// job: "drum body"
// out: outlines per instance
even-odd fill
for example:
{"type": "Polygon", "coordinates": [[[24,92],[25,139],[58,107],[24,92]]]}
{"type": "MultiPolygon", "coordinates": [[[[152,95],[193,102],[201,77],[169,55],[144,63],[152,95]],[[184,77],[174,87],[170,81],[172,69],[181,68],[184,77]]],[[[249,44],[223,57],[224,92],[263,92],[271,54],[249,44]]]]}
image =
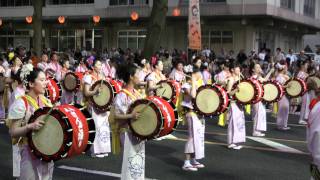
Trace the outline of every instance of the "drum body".
{"type": "Polygon", "coordinates": [[[109,79],[106,80],[108,81],[102,80],[97,81],[92,85],[91,89],[92,91],[95,87],[100,86],[102,87],[102,92],[98,94],[91,97],[90,98],[90,102],[94,109],[97,113],[104,113],[110,109],[110,106],[117,92],[118,93],[122,89],[122,85],[121,82],[115,80],[109,79]]]}
{"type": "Polygon", "coordinates": [[[265,81],[267,82],[263,82],[264,95],[262,99],[264,102],[269,103],[277,102],[281,99],[284,94],[284,91],[282,85],[275,81],[265,81]]]}
{"type": "Polygon", "coordinates": [[[52,78],[48,78],[47,80],[48,80],[47,88],[45,94],[45,95],[49,100],[50,98],[51,103],[54,104],[60,100],[62,93],[61,85],[60,84],[56,79],[52,78]]]}
{"type": "Polygon", "coordinates": [[[260,81],[250,78],[249,79],[245,79],[235,84],[234,83],[233,90],[238,87],[239,89],[239,91],[235,93],[234,98],[237,102],[238,103],[244,105],[250,104],[254,104],[262,100],[263,94],[264,94],[262,85],[258,82],[260,81]]]}
{"type": "Polygon", "coordinates": [[[158,88],[156,91],[156,95],[165,99],[167,99],[175,104],[176,104],[177,101],[180,94],[181,88],[181,87],[180,83],[174,80],[163,80],[156,84],[158,85],[162,84],[162,88],[158,88]]]}
{"type": "Polygon", "coordinates": [[[133,134],[142,140],[148,140],[164,136],[171,133],[177,125],[178,119],[178,114],[167,101],[159,97],[155,96],[152,96],[145,99],[140,99],[135,101],[130,107],[128,111],[130,113],[134,111],[136,112],[140,112],[140,118],[134,121],[130,121],[129,125],[131,130],[132,130],[133,134]]]}
{"type": "Polygon", "coordinates": [[[78,90],[80,88],[83,77],[83,74],[82,73],[78,73],[68,72],[67,74],[66,72],[65,78],[62,83],[63,86],[65,90],[69,92],[73,92],[78,90]]]}
{"type": "Polygon", "coordinates": [[[307,86],[305,82],[302,80],[298,78],[294,78],[289,80],[285,83],[285,86],[287,86],[287,88],[285,88],[285,91],[286,93],[289,97],[294,98],[304,95],[304,94],[307,90],[307,86]]]}
{"type": "Polygon", "coordinates": [[[218,115],[225,112],[227,109],[230,103],[228,95],[225,89],[218,85],[213,84],[215,85],[205,85],[198,88],[196,96],[193,103],[196,111],[200,114],[206,116],[218,115]]]}
{"type": "Polygon", "coordinates": [[[38,131],[27,133],[28,143],[31,149],[31,151],[35,156],[44,161],[56,161],[61,159],[68,158],[73,156],[78,155],[89,149],[94,140],[95,136],[95,125],[93,120],[90,115],[85,109],[78,105],[76,105],[77,107],[70,105],[62,105],[56,107],[52,109],[47,107],[46,108],[38,109],[31,117],[28,123],[31,123],[38,119],[41,119],[45,121],[45,125],[38,131]]]}

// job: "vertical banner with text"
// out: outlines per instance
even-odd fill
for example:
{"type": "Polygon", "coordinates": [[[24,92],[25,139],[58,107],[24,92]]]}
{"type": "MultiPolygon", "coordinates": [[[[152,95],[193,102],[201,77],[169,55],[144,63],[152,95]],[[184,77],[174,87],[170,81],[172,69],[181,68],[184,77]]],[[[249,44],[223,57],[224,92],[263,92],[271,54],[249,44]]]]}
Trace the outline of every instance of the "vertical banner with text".
{"type": "Polygon", "coordinates": [[[188,31],[189,49],[197,50],[201,50],[201,32],[200,13],[199,0],[189,0],[189,6],[188,25],[188,31]]]}

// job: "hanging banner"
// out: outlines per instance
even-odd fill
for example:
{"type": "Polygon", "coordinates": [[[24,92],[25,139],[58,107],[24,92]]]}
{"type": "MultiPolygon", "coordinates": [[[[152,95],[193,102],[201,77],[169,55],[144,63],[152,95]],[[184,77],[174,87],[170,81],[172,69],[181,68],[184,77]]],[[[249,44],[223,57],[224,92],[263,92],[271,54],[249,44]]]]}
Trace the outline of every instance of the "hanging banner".
{"type": "Polygon", "coordinates": [[[189,6],[188,25],[188,35],[189,45],[189,49],[200,50],[201,50],[201,32],[200,15],[199,0],[189,0],[189,6]]]}

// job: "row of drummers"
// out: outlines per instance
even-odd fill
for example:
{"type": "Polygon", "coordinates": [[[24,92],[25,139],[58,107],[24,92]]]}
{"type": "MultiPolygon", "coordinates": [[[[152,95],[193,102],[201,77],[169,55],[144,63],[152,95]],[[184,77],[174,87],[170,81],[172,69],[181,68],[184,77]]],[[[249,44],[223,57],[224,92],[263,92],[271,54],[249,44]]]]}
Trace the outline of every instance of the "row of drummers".
{"type": "MultiPolygon", "coordinates": [[[[86,109],[79,105],[72,105],[64,104],[53,108],[42,109],[36,112],[31,119],[31,122],[44,115],[49,119],[46,123],[46,127],[39,131],[29,135],[29,144],[34,154],[41,159],[45,161],[57,160],[79,154],[89,149],[96,137],[95,131],[96,127],[92,119],[92,115],[86,109]],[[48,144],[45,137],[57,136],[55,144],[48,144]],[[61,128],[62,126],[62,130],[53,130],[61,128]],[[61,126],[58,125],[56,119],[61,126]]],[[[266,103],[271,103],[279,101],[285,94],[293,98],[301,96],[308,91],[307,82],[311,81],[315,82],[317,87],[320,88],[320,78],[316,76],[309,76],[306,82],[298,78],[292,78],[288,80],[282,85],[274,80],[269,80],[261,82],[253,78],[243,79],[235,83],[232,88],[238,90],[231,98],[228,94],[225,87],[216,83],[200,86],[197,90],[195,98],[193,100],[193,106],[197,114],[205,116],[212,116],[224,113],[229,107],[231,99],[242,105],[253,104],[262,101],[266,103]]],[[[161,80],[156,84],[160,86],[155,90],[155,96],[150,96],[144,99],[137,100],[129,107],[129,113],[135,111],[140,113],[139,118],[135,121],[130,121],[129,126],[133,134],[143,140],[148,140],[158,138],[171,133],[177,125],[178,121],[178,114],[177,110],[182,100],[181,84],[174,80],[161,80]]],[[[99,92],[88,99],[89,103],[98,114],[105,113],[110,110],[115,95],[121,91],[123,83],[121,81],[110,78],[103,80],[99,80],[92,84],[91,89],[100,88],[99,92]]],[[[75,93],[82,90],[84,73],[80,73],[68,72],[61,84],[65,92],[75,93]]],[[[61,85],[52,76],[48,76],[49,81],[46,96],[50,99],[53,104],[58,102],[62,94],[61,85]]]]}
{"type": "MultiPolygon", "coordinates": [[[[81,73],[67,72],[63,81],[58,82],[51,73],[46,73],[48,82],[45,95],[52,103],[58,105],[49,109],[49,107],[38,109],[31,117],[28,123],[32,123],[38,119],[42,119],[45,123],[44,127],[37,131],[31,132],[27,135],[28,139],[28,143],[32,153],[41,160],[48,162],[54,161],[75,156],[92,149],[95,145],[94,140],[99,139],[110,140],[109,135],[102,133],[103,127],[96,123],[93,118],[93,114],[87,106],[92,107],[94,114],[103,115],[111,110],[111,106],[117,93],[124,90],[122,81],[109,78],[95,81],[90,88],[92,91],[99,87],[99,92],[85,100],[88,104],[85,106],[78,104],[65,104],[59,105],[63,94],[67,92],[73,95],[79,92],[83,93],[84,85],[82,81],[84,80],[86,73],[81,73]]],[[[179,94],[180,88],[180,83],[173,81],[163,81],[163,87],[156,92],[162,94],[158,96],[150,96],[143,99],[138,99],[131,105],[128,113],[135,111],[141,114],[136,121],[130,121],[129,126],[134,135],[142,140],[150,140],[170,134],[178,124],[178,114],[176,110],[175,105],[171,100],[175,96],[171,96],[173,92],[179,94]],[[165,98],[170,96],[172,98],[165,98]]],[[[110,114],[107,121],[113,121],[110,114]]]]}

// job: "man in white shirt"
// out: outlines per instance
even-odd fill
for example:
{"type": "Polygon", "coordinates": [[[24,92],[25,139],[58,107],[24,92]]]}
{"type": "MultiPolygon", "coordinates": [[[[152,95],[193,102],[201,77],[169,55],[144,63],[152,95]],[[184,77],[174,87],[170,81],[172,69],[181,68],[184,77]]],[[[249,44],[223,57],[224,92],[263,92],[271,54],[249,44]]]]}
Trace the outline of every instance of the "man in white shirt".
{"type": "Polygon", "coordinates": [[[293,63],[296,61],[297,61],[297,56],[293,54],[293,53],[292,49],[289,49],[288,54],[287,53],[286,58],[289,58],[290,60],[290,67],[292,64],[293,63]]]}

